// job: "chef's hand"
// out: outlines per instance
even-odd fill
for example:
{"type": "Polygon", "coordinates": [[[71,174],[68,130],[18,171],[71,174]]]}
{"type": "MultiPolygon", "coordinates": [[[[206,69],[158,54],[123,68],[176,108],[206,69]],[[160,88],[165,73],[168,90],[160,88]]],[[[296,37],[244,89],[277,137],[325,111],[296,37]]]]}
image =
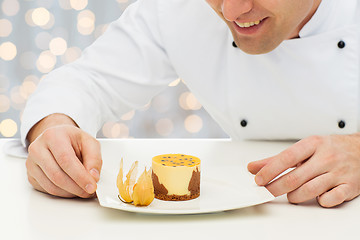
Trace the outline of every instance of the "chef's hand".
{"type": "Polygon", "coordinates": [[[313,136],[302,140],[275,156],[258,161],[249,163],[248,169],[252,174],[256,174],[255,179],[256,183],[261,186],[265,186],[274,196],[279,196],[286,193],[290,203],[301,203],[316,197],[319,204],[324,207],[332,207],[353,199],[360,194],[360,134],[354,134],[351,135],[313,136]],[[277,176],[290,168],[294,169],[276,179],[277,176]]]}
{"type": "Polygon", "coordinates": [[[29,153],[26,163],[28,179],[34,188],[42,192],[48,193],[52,195],[68,198],[75,197],[88,198],[94,196],[99,178],[102,164],[99,142],[97,140],[78,128],[73,120],[65,115],[59,114],[54,114],[47,117],[42,120],[32,128],[27,137],[31,144],[28,149],[29,153]]]}

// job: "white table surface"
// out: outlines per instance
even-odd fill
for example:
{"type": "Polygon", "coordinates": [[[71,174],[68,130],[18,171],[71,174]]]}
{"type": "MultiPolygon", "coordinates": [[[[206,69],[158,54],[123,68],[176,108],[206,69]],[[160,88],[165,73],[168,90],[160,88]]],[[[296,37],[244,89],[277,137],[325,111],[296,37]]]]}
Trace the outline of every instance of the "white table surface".
{"type": "MultiPolygon", "coordinates": [[[[81,199],[63,199],[47,195],[33,190],[27,180],[25,164],[25,159],[8,156],[1,150],[0,157],[0,185],[1,189],[0,208],[0,239],[102,239],[236,239],[360,239],[360,197],[331,209],[320,208],[315,200],[298,205],[289,204],[285,196],[281,196],[270,202],[261,205],[219,213],[194,215],[150,215],[125,212],[118,210],[101,207],[96,199],[85,200],[81,199]]],[[[247,162],[276,154],[292,143],[286,142],[255,142],[240,142],[241,156],[227,160],[245,166],[247,162]],[[238,163],[238,158],[242,159],[243,163],[238,163]]],[[[218,143],[225,140],[202,140],[170,140],[182,144],[188,141],[192,146],[208,144],[215,148],[218,143]]],[[[138,141],[136,140],[101,140],[103,152],[103,158],[108,158],[106,149],[118,141],[138,141]]],[[[139,140],[146,144],[160,143],[168,140],[139,140]]],[[[0,149],[10,140],[0,139],[0,149]]]]}

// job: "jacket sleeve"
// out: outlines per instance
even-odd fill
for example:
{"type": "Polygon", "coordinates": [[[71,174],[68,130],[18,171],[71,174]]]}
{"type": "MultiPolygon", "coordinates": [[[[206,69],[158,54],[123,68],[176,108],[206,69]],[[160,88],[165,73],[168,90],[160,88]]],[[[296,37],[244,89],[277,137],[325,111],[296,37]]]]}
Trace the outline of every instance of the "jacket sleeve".
{"type": "Polygon", "coordinates": [[[85,131],[94,136],[101,127],[105,121],[118,119],[121,115],[132,109],[138,108],[146,104],[157,94],[167,87],[170,82],[176,79],[177,75],[172,67],[162,43],[161,34],[159,30],[158,0],[139,0],[127,8],[119,19],[111,24],[106,32],[84,51],[82,57],[77,61],[54,70],[44,79],[40,82],[35,92],[29,99],[23,113],[21,129],[21,138],[23,145],[27,146],[26,137],[32,126],[45,117],[53,113],[62,113],[69,116],[85,131]]]}

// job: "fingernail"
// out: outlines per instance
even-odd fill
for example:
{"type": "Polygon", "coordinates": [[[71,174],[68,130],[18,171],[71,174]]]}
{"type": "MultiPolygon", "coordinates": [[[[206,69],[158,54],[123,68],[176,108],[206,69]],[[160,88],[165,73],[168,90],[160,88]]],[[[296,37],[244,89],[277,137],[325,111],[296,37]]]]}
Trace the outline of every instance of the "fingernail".
{"type": "Polygon", "coordinates": [[[261,176],[257,175],[255,177],[255,181],[257,185],[262,185],[263,183],[263,178],[261,176]]]}
{"type": "Polygon", "coordinates": [[[85,191],[86,189],[87,193],[92,194],[94,193],[96,189],[94,185],[92,184],[88,184],[85,186],[85,191]]]}
{"type": "Polygon", "coordinates": [[[99,171],[96,169],[94,168],[90,170],[90,174],[97,180],[95,181],[98,181],[100,177],[99,171]]]}

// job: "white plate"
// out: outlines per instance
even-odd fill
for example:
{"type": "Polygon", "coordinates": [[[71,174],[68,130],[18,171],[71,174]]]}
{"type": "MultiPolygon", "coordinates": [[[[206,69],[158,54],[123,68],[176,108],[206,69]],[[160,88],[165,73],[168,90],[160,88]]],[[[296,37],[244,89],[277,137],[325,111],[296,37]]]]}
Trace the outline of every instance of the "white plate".
{"type": "Polygon", "coordinates": [[[235,142],[227,140],[196,140],[160,139],[156,140],[138,139],[130,140],[101,140],[103,166],[101,174],[101,178],[98,184],[97,195],[101,206],[126,211],[153,214],[190,214],[209,213],[229,210],[247,207],[267,202],[275,199],[264,187],[260,187],[255,184],[253,176],[246,169],[247,161],[256,160],[262,158],[260,149],[265,149],[267,145],[262,145],[250,143],[242,142],[235,142]],[[118,191],[116,185],[116,179],[119,168],[121,156],[124,158],[124,172],[126,174],[131,164],[136,160],[140,161],[139,174],[143,171],[143,166],[150,166],[152,157],[166,153],[182,153],[196,156],[201,159],[201,177],[200,196],[196,199],[185,201],[164,201],[155,199],[148,207],[136,207],[132,205],[121,202],[118,198],[118,191]]]}
{"type": "Polygon", "coordinates": [[[118,198],[118,192],[115,185],[116,181],[116,174],[112,174],[107,170],[103,170],[101,179],[98,185],[97,195],[101,206],[125,211],[152,214],[194,214],[218,212],[223,211],[247,207],[267,202],[275,199],[265,188],[259,187],[254,184],[250,183],[248,176],[241,174],[240,170],[233,167],[216,167],[207,169],[208,172],[220,171],[225,174],[213,174],[212,176],[206,175],[201,177],[200,196],[196,199],[185,201],[166,201],[155,199],[149,206],[143,207],[136,207],[132,205],[121,202],[118,198]],[[233,178],[228,174],[231,172],[239,175],[233,178]]]}

